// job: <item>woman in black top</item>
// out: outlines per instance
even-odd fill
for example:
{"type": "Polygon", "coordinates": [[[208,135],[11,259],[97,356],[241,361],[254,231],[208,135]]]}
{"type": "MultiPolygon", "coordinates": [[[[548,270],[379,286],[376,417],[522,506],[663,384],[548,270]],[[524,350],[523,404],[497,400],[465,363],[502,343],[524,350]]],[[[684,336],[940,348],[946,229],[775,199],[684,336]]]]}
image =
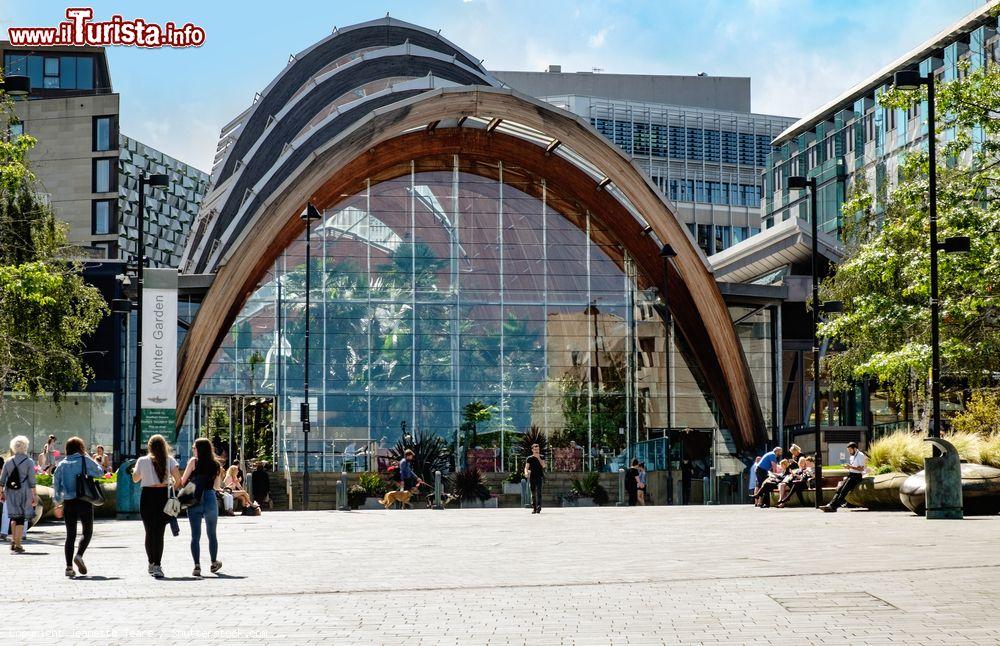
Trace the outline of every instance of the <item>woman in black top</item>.
{"type": "Polygon", "coordinates": [[[533,513],[540,513],[541,509],[542,489],[542,484],[544,480],[544,462],[540,453],[540,447],[537,443],[532,445],[532,455],[527,458],[524,470],[524,476],[528,479],[531,491],[533,513]]]}
{"type": "Polygon", "coordinates": [[[193,455],[189,462],[181,479],[182,487],[191,482],[195,483],[195,500],[200,501],[187,509],[191,530],[191,541],[190,548],[194,563],[193,577],[201,577],[200,556],[200,541],[202,520],[204,519],[208,536],[211,564],[211,573],[217,573],[223,565],[218,559],[218,542],[217,538],[218,506],[216,491],[221,488],[220,482],[222,474],[219,458],[215,455],[211,442],[206,438],[195,439],[193,455]]]}

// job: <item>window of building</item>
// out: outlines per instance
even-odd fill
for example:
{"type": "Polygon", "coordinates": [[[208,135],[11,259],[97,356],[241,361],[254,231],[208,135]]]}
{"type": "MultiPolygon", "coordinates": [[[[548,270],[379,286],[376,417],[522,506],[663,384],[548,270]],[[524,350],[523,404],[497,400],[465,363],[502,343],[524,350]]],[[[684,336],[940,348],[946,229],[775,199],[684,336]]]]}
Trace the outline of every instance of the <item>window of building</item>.
{"type": "Polygon", "coordinates": [[[117,200],[113,199],[101,199],[92,201],[92,235],[106,235],[111,234],[117,231],[117,200]]]}
{"type": "Polygon", "coordinates": [[[818,146],[814,144],[807,149],[807,168],[810,169],[815,168],[818,164],[818,146]]]}
{"type": "Polygon", "coordinates": [[[102,250],[103,257],[109,259],[118,259],[118,246],[117,242],[111,241],[106,241],[104,242],[96,242],[92,244],[94,248],[102,250]]]}
{"type": "Polygon", "coordinates": [[[117,190],[117,176],[116,159],[112,158],[100,158],[93,160],[93,171],[92,190],[96,193],[103,193],[117,190]]]}
{"type": "Polygon", "coordinates": [[[731,227],[727,226],[719,226],[717,225],[714,227],[715,231],[715,252],[717,253],[731,246],[731,227]]]}
{"type": "Polygon", "coordinates": [[[93,151],[108,151],[118,149],[118,128],[117,115],[109,115],[107,116],[98,116],[93,118],[93,151]]]}
{"type": "Polygon", "coordinates": [[[697,244],[706,254],[710,254],[711,234],[711,225],[705,225],[699,224],[697,227],[697,244]]]}
{"type": "Polygon", "coordinates": [[[864,115],[863,121],[864,123],[864,142],[867,143],[875,140],[875,116],[873,111],[864,115]]]}
{"type": "Polygon", "coordinates": [[[29,76],[32,88],[49,89],[75,89],[92,90],[94,86],[94,58],[90,55],[64,55],[56,56],[22,52],[4,54],[4,68],[7,74],[29,76]]]}
{"type": "Polygon", "coordinates": [[[896,110],[891,108],[885,110],[885,132],[890,132],[896,129],[896,110]]]}
{"type": "Polygon", "coordinates": [[[735,132],[729,132],[725,131],[721,133],[722,145],[722,152],[721,154],[723,163],[736,164],[738,159],[738,155],[737,136],[735,132]]]}

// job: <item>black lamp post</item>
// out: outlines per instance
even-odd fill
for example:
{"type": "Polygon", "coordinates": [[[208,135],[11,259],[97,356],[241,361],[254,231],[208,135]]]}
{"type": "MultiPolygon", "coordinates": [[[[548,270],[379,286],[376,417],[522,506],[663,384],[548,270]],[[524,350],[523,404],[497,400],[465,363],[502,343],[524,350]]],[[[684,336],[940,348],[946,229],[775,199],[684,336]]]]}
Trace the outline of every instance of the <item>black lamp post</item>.
{"type": "Polygon", "coordinates": [[[309,496],[309,434],[311,429],[309,391],[310,353],[311,275],[311,222],[322,218],[319,210],[311,203],[307,203],[307,207],[300,217],[305,221],[306,231],[305,299],[305,321],[304,334],[305,352],[303,365],[304,369],[304,379],[303,384],[304,400],[300,408],[300,415],[303,431],[303,448],[304,456],[303,479],[303,508],[308,510],[309,496]]]}
{"type": "Polygon", "coordinates": [[[670,244],[663,244],[660,254],[663,262],[663,273],[664,279],[663,294],[665,340],[664,357],[666,396],[666,443],[667,453],[666,457],[667,469],[667,505],[673,504],[673,488],[671,454],[672,404],[671,379],[671,350],[672,322],[669,304],[669,268],[672,260],[677,254],[670,244]]]}
{"type": "Polygon", "coordinates": [[[821,420],[819,406],[820,378],[820,342],[818,330],[821,311],[832,312],[841,311],[842,307],[836,300],[820,305],[819,296],[817,179],[813,177],[793,176],[788,178],[788,190],[802,190],[809,189],[810,197],[812,307],[812,314],[813,396],[814,436],[816,463],[815,461],[815,505],[818,509],[823,504],[822,483],[822,465],[821,420]]]}
{"type": "Polygon", "coordinates": [[[938,274],[938,251],[951,252],[967,252],[970,248],[970,239],[966,237],[952,237],[939,244],[937,237],[936,160],[935,85],[933,73],[923,77],[917,70],[905,70],[894,73],[894,86],[899,89],[910,90],[918,89],[922,84],[928,87],[928,101],[929,210],[930,260],[930,293],[932,362],[931,375],[932,403],[932,417],[930,421],[929,433],[930,437],[940,437],[941,431],[940,396],[940,352],[938,274]]]}
{"type": "Polygon", "coordinates": [[[136,249],[137,296],[136,305],[137,334],[136,353],[134,430],[135,436],[135,455],[138,459],[140,454],[142,429],[141,423],[142,403],[141,387],[142,381],[142,360],[143,340],[142,336],[144,269],[147,265],[147,258],[145,252],[145,190],[147,186],[154,188],[164,188],[168,186],[168,176],[164,174],[151,174],[141,171],[138,178],[137,244],[136,249]]]}

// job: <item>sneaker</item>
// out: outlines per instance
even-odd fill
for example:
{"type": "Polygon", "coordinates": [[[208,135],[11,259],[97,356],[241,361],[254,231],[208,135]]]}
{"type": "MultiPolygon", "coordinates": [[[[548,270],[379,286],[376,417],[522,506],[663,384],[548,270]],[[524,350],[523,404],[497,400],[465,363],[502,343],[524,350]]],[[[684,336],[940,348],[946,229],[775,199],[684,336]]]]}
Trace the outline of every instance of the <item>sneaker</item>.
{"type": "Polygon", "coordinates": [[[76,567],[81,575],[86,575],[88,571],[86,566],[81,556],[77,555],[74,559],[74,563],[76,567]]]}
{"type": "Polygon", "coordinates": [[[195,565],[192,575],[195,577],[202,577],[200,565],[195,565]]]}
{"type": "Polygon", "coordinates": [[[67,567],[65,570],[65,575],[69,578],[74,578],[76,575],[76,573],[72,567],[67,567]]]}
{"type": "Polygon", "coordinates": [[[210,569],[212,573],[217,573],[222,567],[222,562],[217,560],[212,562],[210,569]]]}
{"type": "Polygon", "coordinates": [[[154,564],[152,571],[152,577],[159,579],[164,578],[164,574],[160,566],[154,564]]]}
{"type": "Polygon", "coordinates": [[[147,570],[148,574],[152,575],[156,566],[154,564],[150,563],[151,564],[148,564],[147,570]]]}

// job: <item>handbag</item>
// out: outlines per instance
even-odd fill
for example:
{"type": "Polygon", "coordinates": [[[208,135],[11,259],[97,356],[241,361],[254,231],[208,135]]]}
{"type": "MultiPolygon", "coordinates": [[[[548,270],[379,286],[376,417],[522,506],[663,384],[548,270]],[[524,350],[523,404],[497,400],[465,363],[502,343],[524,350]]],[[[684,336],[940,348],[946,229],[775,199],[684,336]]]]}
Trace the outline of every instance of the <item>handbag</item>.
{"type": "Polygon", "coordinates": [[[168,516],[175,518],[179,516],[181,509],[181,504],[177,497],[176,493],[172,485],[168,489],[168,499],[164,507],[163,512],[168,516]]]}
{"type": "Polygon", "coordinates": [[[76,482],[77,493],[76,498],[96,506],[101,506],[105,501],[103,492],[98,484],[93,477],[86,474],[86,464],[83,464],[81,473],[77,475],[77,484],[76,482]]]}

